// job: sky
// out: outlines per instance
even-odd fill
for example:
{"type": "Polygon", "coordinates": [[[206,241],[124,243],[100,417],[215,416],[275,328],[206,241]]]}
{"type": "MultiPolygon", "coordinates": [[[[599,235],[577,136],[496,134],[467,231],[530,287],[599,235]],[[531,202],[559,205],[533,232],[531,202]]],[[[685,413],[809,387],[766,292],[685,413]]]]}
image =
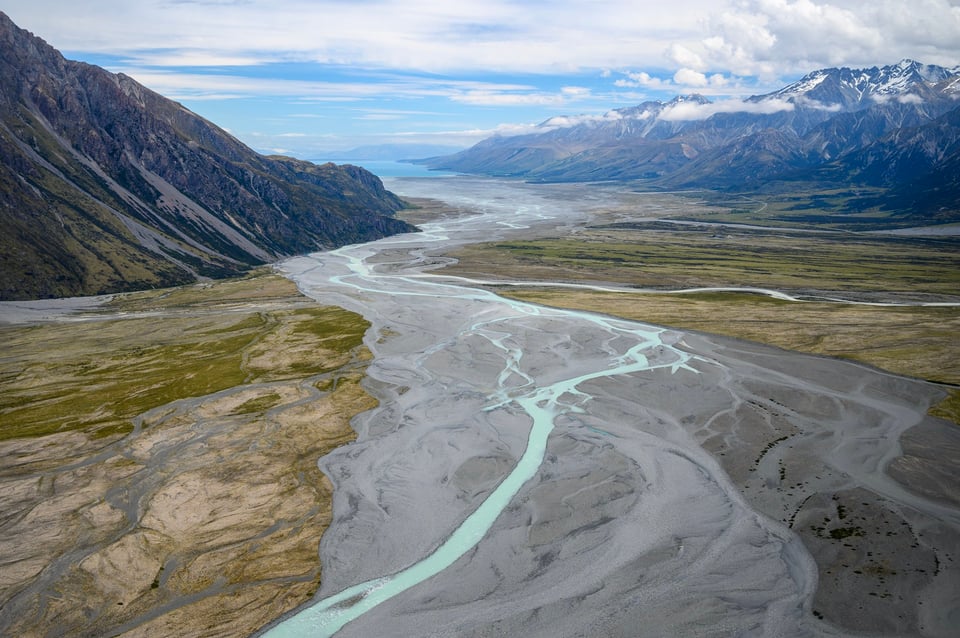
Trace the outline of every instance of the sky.
{"type": "Polygon", "coordinates": [[[490,136],[522,133],[551,118],[560,125],[581,115],[592,117],[649,100],[668,100],[677,95],[698,93],[729,106],[747,96],[769,93],[815,69],[844,66],[861,69],[910,59],[951,67],[960,66],[960,0],[579,0],[73,0],[5,0],[1,8],[18,26],[34,33],[72,59],[86,61],[129,76],[221,126],[258,151],[327,160],[358,146],[392,144],[436,144],[463,148],[490,136]]]}

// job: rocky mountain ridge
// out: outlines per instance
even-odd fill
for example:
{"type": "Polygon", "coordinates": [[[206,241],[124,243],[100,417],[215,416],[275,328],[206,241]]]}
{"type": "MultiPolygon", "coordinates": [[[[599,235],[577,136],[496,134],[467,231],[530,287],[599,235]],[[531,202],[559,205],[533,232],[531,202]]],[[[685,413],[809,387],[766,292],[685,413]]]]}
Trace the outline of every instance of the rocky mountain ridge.
{"type": "Polygon", "coordinates": [[[386,190],[376,176],[356,166],[318,165],[290,158],[261,156],[215,125],[122,74],[113,74],[93,65],[67,60],[49,44],[18,27],[0,12],[0,299],[22,299],[95,294],[185,283],[201,278],[233,275],[286,256],[415,230],[391,216],[405,204],[386,190]]]}
{"type": "Polygon", "coordinates": [[[940,213],[945,205],[960,213],[958,191],[952,189],[948,167],[957,163],[960,130],[955,124],[960,106],[960,67],[947,68],[906,60],[894,65],[864,69],[833,68],[816,71],[775,92],[738,101],[713,102],[700,95],[680,96],[668,102],[652,101],[599,116],[555,117],[542,122],[537,132],[520,136],[489,138],[457,154],[422,161],[432,168],[550,181],[640,180],[651,188],[705,188],[735,190],[764,188],[771,183],[800,183],[859,184],[907,192],[915,181],[945,185],[933,198],[917,200],[920,212],[940,213]],[[882,156],[890,166],[914,166],[923,170],[879,170],[876,158],[882,156]]]}

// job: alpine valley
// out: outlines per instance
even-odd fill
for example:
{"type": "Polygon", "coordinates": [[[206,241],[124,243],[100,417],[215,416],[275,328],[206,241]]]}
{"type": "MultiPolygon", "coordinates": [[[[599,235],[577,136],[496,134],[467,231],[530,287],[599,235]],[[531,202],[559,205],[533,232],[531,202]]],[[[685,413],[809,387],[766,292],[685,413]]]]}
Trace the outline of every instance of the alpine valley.
{"type": "Polygon", "coordinates": [[[894,224],[912,225],[960,220],[960,67],[946,68],[904,59],[896,65],[865,69],[833,68],[818,70],[777,91],[739,101],[712,102],[700,95],[679,96],[668,102],[653,101],[595,116],[554,117],[541,123],[535,133],[509,137],[493,136],[460,153],[423,160],[431,168],[490,175],[521,177],[531,181],[568,182],[637,180],[649,189],[714,189],[743,192],[864,187],[875,189],[870,197],[862,197],[848,205],[847,213],[870,207],[891,212],[894,224]]]}
{"type": "MultiPolygon", "coordinates": [[[[469,149],[420,163],[471,175],[378,177],[362,168],[258,154],[219,127],[126,77],[65,57],[0,14],[0,300],[0,446],[0,636],[220,637],[393,636],[764,638],[955,637],[960,615],[960,247],[960,70],[908,61],[878,69],[823,69],[768,95],[718,102],[694,94],[591,115],[550,118],[529,135],[490,138],[469,149]]],[[[326,26],[338,24],[326,3],[295,3],[326,26]]],[[[392,149],[375,146],[352,151],[367,158],[392,149]]],[[[364,16],[362,31],[390,37],[364,16]]]]}
{"type": "Polygon", "coordinates": [[[71,61],[0,13],[0,299],[27,299],[87,295],[181,284],[204,278],[234,275],[282,257],[408,231],[413,228],[391,216],[404,205],[373,174],[354,166],[319,165],[287,157],[261,156],[220,128],[129,78],[85,63],[71,61]]]}

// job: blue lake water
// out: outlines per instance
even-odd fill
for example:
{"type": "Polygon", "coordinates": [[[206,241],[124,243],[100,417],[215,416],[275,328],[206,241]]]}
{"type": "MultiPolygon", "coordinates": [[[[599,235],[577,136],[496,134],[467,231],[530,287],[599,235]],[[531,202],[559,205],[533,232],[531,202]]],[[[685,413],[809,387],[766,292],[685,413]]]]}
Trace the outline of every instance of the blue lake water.
{"type": "Polygon", "coordinates": [[[431,170],[424,166],[393,160],[350,160],[328,159],[313,159],[314,163],[322,164],[329,161],[338,164],[350,164],[362,167],[380,177],[441,177],[455,175],[451,172],[431,170]]]}

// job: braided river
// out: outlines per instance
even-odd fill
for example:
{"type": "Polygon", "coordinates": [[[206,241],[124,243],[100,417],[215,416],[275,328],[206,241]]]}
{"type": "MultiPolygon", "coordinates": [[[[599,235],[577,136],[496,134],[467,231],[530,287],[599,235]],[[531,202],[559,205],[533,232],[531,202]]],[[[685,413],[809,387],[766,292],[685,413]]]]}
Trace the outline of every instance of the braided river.
{"type": "MultiPolygon", "coordinates": [[[[944,532],[955,546],[958,508],[909,491],[883,471],[900,452],[898,436],[925,419],[924,412],[941,390],[860,366],[587,313],[548,308],[502,298],[486,288],[436,272],[442,249],[582,224],[610,193],[570,185],[536,186],[484,178],[388,179],[387,187],[403,196],[436,198],[464,212],[421,225],[421,232],[292,259],[279,266],[308,296],[361,313],[372,324],[365,342],[373,353],[366,386],[381,404],[353,421],[359,438],[318,461],[334,485],[334,518],[321,543],[322,583],[314,602],[263,631],[263,636],[813,636],[846,634],[815,611],[819,564],[794,529],[822,514],[832,495],[861,489],[864,502],[888,508],[915,529],[944,532]]],[[[930,601],[957,576],[946,563],[936,576],[905,585],[930,601]]],[[[951,626],[950,610],[925,609],[914,620],[932,628],[951,626]]]]}

